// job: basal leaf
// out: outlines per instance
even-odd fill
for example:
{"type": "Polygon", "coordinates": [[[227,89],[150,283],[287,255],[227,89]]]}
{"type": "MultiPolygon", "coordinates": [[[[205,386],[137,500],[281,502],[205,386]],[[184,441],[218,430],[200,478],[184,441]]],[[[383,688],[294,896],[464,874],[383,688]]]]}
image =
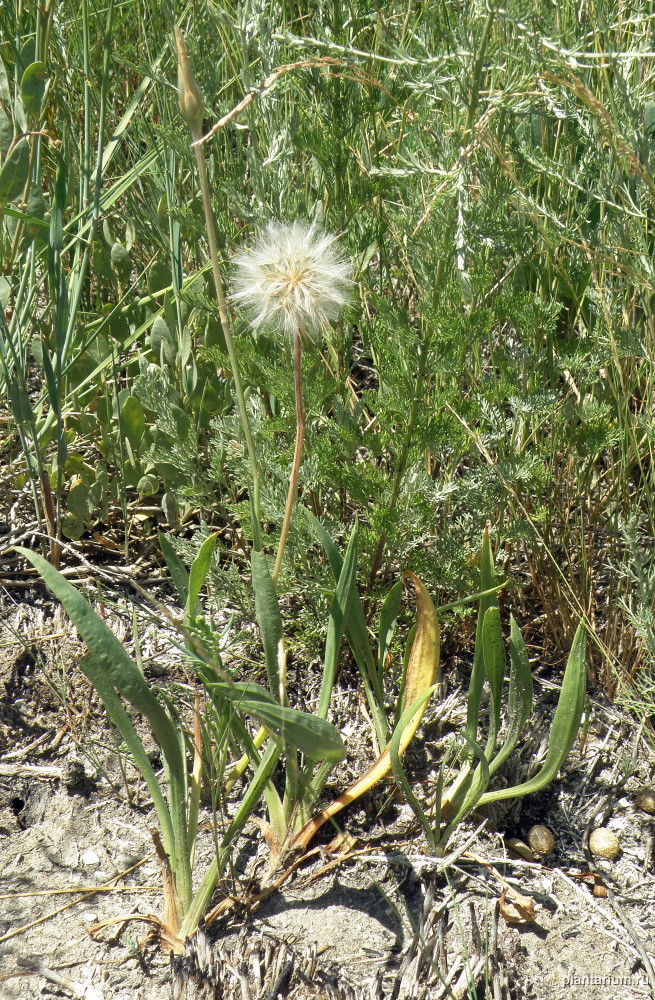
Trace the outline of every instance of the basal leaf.
{"type": "Polygon", "coordinates": [[[213,533],[205,539],[195,557],[190,570],[188,594],[186,602],[184,620],[188,625],[197,612],[196,608],[200,592],[205,582],[218,539],[218,533],[213,533]]]}
{"type": "Polygon", "coordinates": [[[322,681],[317,713],[321,718],[326,718],[331,698],[344,629],[347,625],[353,603],[351,597],[355,582],[358,550],[357,546],[358,534],[357,521],[354,526],[338,580],[337,586],[330,613],[326,642],[322,681]]]}
{"type": "MultiPolygon", "coordinates": [[[[487,610],[497,605],[496,593],[492,593],[485,597],[481,597],[480,601],[477,625],[473,667],[469,686],[467,712],[467,732],[470,739],[475,743],[477,738],[478,721],[482,692],[485,676],[482,636],[484,617],[487,610]]],[[[495,585],[494,563],[488,529],[485,528],[481,549],[480,560],[480,591],[490,591],[495,585]]]]}
{"type": "Polygon", "coordinates": [[[582,622],[576,633],[567,663],[557,707],[551,728],[546,759],[540,771],[531,779],[519,785],[486,793],[480,800],[480,805],[495,801],[524,796],[541,790],[554,778],[567,756],[574,742],[579,729],[583,713],[586,684],[586,631],[582,622]]]}
{"type": "Polygon", "coordinates": [[[176,591],[181,603],[186,606],[189,590],[189,572],[173,547],[173,544],[168,536],[163,531],[159,531],[159,546],[167,565],[176,591]]]}
{"type": "Polygon", "coordinates": [[[490,693],[489,733],[485,753],[489,759],[495,747],[500,726],[501,702],[506,660],[500,617],[500,610],[496,607],[489,607],[485,613],[483,621],[482,639],[484,667],[490,693]]]}
{"type": "Polygon", "coordinates": [[[346,751],[339,733],[331,723],[315,715],[280,705],[266,689],[252,682],[236,682],[231,685],[221,681],[207,682],[209,687],[231,702],[243,713],[251,715],[264,725],[285,745],[291,745],[314,761],[323,760],[338,762],[345,757],[346,751]]]}

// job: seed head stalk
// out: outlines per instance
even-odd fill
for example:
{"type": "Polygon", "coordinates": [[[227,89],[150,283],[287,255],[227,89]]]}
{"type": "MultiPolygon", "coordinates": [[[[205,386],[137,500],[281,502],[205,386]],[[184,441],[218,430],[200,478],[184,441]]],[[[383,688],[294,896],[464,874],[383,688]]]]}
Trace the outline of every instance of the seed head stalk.
{"type": "Polygon", "coordinates": [[[207,236],[220,321],[229,356],[242,429],[244,434],[251,472],[253,489],[250,498],[253,546],[257,550],[262,551],[260,519],[260,470],[253,436],[247,410],[227,307],[219,260],[205,159],[202,146],[196,143],[202,136],[202,99],[188,64],[184,43],[180,30],[176,26],[175,33],[178,56],[180,107],[190,129],[193,140],[204,212],[207,236]]]}
{"type": "Polygon", "coordinates": [[[336,237],[321,230],[315,222],[310,224],[297,220],[290,224],[270,222],[253,247],[235,258],[236,271],[232,301],[242,305],[249,313],[252,328],[274,330],[279,336],[292,339],[294,360],[294,387],[296,418],[296,437],[286,503],[272,578],[277,583],[283,560],[298,483],[305,433],[302,378],[302,353],[305,346],[315,344],[327,327],[338,318],[349,298],[352,287],[351,266],[336,245],[336,237]]]}
{"type": "Polygon", "coordinates": [[[305,432],[305,417],[302,393],[302,344],[303,330],[299,325],[294,335],[294,387],[296,414],[296,431],[294,451],[286,504],[272,577],[273,583],[277,583],[281,567],[294,504],[297,492],[299,473],[301,463],[305,432]]]}

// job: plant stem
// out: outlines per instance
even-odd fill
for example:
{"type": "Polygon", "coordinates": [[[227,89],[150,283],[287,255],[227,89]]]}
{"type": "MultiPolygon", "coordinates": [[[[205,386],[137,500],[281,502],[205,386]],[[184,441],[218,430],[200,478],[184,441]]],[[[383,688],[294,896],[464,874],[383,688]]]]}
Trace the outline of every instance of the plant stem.
{"type": "MultiPolygon", "coordinates": [[[[253,492],[250,498],[253,544],[256,550],[262,550],[262,544],[260,522],[260,471],[256,453],[255,445],[247,410],[227,307],[218,254],[205,159],[202,146],[195,144],[194,149],[198,169],[208,242],[220,321],[227,348],[231,366],[241,423],[246,443],[253,483],[253,492]]],[[[197,127],[190,127],[194,143],[202,137],[202,130],[197,127]]]]}
{"type": "Polygon", "coordinates": [[[305,416],[302,395],[302,342],[303,330],[298,326],[294,339],[294,387],[296,410],[296,434],[292,468],[290,477],[285,511],[281,529],[275,564],[272,574],[272,582],[276,585],[281,567],[294,504],[296,496],[305,432],[305,416]]]}

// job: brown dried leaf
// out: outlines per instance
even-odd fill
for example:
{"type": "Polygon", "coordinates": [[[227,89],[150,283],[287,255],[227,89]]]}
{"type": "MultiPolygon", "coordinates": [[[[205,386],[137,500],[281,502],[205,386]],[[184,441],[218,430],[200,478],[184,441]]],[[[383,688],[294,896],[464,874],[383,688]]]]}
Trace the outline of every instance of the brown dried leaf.
{"type": "Polygon", "coordinates": [[[508,887],[503,890],[499,902],[500,914],[508,924],[528,924],[535,920],[534,898],[530,896],[525,896],[508,887]]]}

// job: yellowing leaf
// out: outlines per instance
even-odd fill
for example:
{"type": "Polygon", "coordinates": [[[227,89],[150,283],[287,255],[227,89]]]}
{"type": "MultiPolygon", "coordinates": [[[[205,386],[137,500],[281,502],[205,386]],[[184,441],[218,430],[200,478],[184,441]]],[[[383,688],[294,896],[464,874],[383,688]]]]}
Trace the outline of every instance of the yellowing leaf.
{"type": "MultiPolygon", "coordinates": [[[[403,707],[406,710],[425,694],[439,679],[440,647],[439,625],[433,603],[425,587],[416,575],[408,570],[403,577],[411,580],[415,587],[417,606],[417,625],[406,673],[403,707]]],[[[311,819],[294,838],[291,844],[291,850],[306,849],[312,838],[325,822],[370,789],[388,773],[391,767],[390,750],[388,745],[372,766],[348,789],[328,806],[311,819]]],[[[403,728],[399,744],[399,754],[403,753],[413,737],[421,721],[427,701],[426,697],[403,728]]]]}

